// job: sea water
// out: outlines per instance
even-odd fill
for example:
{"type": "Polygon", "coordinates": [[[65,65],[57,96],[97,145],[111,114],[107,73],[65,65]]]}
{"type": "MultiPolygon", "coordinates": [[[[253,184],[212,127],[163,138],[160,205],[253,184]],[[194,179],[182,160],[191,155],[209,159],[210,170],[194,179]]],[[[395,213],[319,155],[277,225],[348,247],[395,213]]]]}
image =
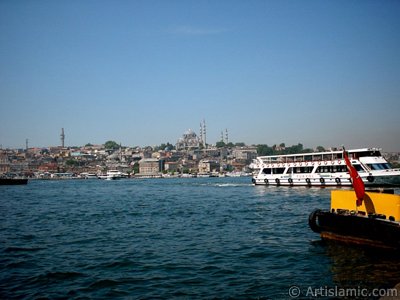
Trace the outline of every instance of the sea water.
{"type": "Polygon", "coordinates": [[[91,180],[30,181],[27,186],[0,186],[0,299],[62,298],[187,299],[289,299],[293,297],[310,298],[317,296],[313,291],[337,288],[365,288],[369,290],[392,287],[400,281],[400,258],[394,254],[346,245],[321,242],[319,235],[308,228],[308,215],[316,208],[329,209],[331,189],[253,186],[249,178],[179,178],[173,179],[130,179],[113,181],[91,180]]]}

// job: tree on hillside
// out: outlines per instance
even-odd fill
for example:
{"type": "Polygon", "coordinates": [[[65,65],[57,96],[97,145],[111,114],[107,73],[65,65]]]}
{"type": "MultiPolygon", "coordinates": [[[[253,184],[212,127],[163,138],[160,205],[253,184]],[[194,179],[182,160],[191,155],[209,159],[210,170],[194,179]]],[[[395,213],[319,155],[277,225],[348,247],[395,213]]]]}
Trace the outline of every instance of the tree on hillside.
{"type": "Polygon", "coordinates": [[[306,153],[313,152],[312,149],[304,149],[302,144],[300,143],[296,145],[293,145],[289,147],[285,147],[285,143],[282,143],[278,146],[285,149],[281,150],[277,150],[277,145],[273,145],[272,147],[267,146],[269,145],[261,144],[257,145],[257,154],[260,156],[276,155],[291,154],[306,153]]]}
{"type": "Polygon", "coordinates": [[[303,146],[300,142],[298,145],[294,145],[290,147],[286,148],[286,152],[288,152],[285,154],[293,154],[302,153],[303,151],[303,146]]]}
{"type": "Polygon", "coordinates": [[[138,174],[140,170],[139,166],[140,167],[138,162],[136,162],[133,166],[132,171],[134,174],[138,174]]]}
{"type": "Polygon", "coordinates": [[[265,144],[261,144],[257,145],[257,153],[259,156],[263,156],[272,155],[273,153],[273,149],[267,145],[265,144]]]}
{"type": "Polygon", "coordinates": [[[164,150],[170,151],[175,149],[175,146],[169,143],[169,142],[165,143],[167,144],[163,143],[159,146],[156,146],[155,149],[156,151],[161,150],[165,151],[164,150]]]}
{"type": "Polygon", "coordinates": [[[112,140],[108,141],[104,144],[104,147],[107,149],[114,149],[114,150],[119,148],[121,146],[114,141],[110,141],[112,140]]]}
{"type": "Polygon", "coordinates": [[[222,148],[226,146],[226,144],[222,141],[220,141],[216,143],[216,147],[218,148],[222,148]]]}

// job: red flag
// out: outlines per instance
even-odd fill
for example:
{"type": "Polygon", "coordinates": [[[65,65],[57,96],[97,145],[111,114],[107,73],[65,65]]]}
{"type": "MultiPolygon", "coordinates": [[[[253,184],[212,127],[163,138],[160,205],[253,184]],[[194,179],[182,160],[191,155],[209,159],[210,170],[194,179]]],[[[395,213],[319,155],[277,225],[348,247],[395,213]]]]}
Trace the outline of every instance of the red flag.
{"type": "Polygon", "coordinates": [[[362,203],[365,193],[365,188],[364,183],[359,175],[357,171],[352,165],[349,159],[345,150],[343,150],[343,156],[345,160],[348,171],[350,175],[352,184],[356,194],[357,199],[356,204],[358,206],[362,205],[362,203]]]}

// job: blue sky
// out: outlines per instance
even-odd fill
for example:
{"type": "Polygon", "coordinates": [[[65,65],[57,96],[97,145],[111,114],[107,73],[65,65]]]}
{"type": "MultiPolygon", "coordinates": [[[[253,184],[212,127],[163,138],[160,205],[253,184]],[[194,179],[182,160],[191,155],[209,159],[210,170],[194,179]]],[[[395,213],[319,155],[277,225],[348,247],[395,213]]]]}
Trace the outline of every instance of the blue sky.
{"type": "Polygon", "coordinates": [[[26,137],[31,147],[59,145],[61,128],[65,128],[66,145],[100,144],[110,139],[128,146],[158,145],[167,142],[174,143],[189,127],[199,134],[200,122],[205,119],[207,126],[207,141],[212,144],[220,140],[221,131],[228,129],[230,141],[251,144],[302,144],[307,147],[345,145],[349,148],[355,147],[378,146],[388,151],[400,151],[399,130],[400,93],[400,1],[294,1],[223,1],[101,1],[79,0],[65,1],[22,1],[2,0],[0,5],[0,143],[3,147],[24,147],[26,137]]]}

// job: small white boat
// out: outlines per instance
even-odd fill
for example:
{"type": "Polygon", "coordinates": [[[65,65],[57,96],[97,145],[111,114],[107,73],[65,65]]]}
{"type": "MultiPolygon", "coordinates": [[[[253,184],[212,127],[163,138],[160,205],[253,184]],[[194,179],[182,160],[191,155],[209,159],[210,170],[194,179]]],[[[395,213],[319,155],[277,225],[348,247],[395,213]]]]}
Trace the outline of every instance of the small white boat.
{"type": "Polygon", "coordinates": [[[81,178],[88,179],[98,179],[98,175],[94,173],[90,173],[84,172],[85,173],[81,173],[80,176],[81,178]]]}
{"type": "Polygon", "coordinates": [[[106,175],[108,174],[101,174],[97,175],[97,178],[100,179],[106,180],[108,176],[106,175]]]}
{"type": "Polygon", "coordinates": [[[124,178],[128,178],[128,174],[122,172],[118,170],[111,170],[107,171],[107,179],[110,180],[120,179],[124,178]]]}
{"type": "Polygon", "coordinates": [[[118,170],[110,170],[105,174],[98,175],[99,180],[100,179],[111,180],[115,180],[125,178],[129,177],[127,176],[129,175],[118,170]]]}

